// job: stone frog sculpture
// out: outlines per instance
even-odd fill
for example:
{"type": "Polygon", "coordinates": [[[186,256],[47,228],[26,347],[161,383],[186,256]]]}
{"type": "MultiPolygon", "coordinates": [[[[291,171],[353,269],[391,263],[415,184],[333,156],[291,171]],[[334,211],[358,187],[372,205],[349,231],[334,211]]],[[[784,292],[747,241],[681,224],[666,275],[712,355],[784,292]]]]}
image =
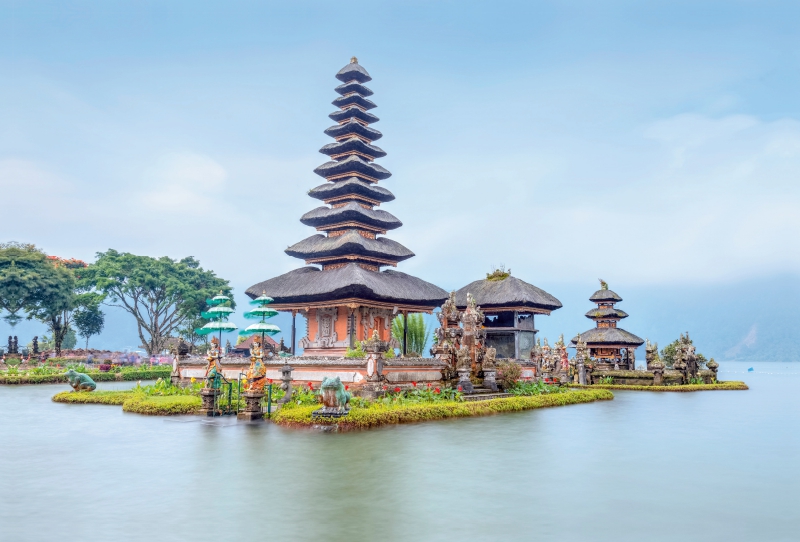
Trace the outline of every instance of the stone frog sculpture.
{"type": "Polygon", "coordinates": [[[349,410],[349,404],[352,394],[346,390],[344,385],[341,381],[340,377],[326,377],[322,382],[320,388],[324,406],[323,411],[328,412],[344,412],[349,410]]]}
{"type": "Polygon", "coordinates": [[[94,391],[96,388],[96,383],[86,374],[77,372],[70,368],[65,374],[74,391],[94,391]]]}

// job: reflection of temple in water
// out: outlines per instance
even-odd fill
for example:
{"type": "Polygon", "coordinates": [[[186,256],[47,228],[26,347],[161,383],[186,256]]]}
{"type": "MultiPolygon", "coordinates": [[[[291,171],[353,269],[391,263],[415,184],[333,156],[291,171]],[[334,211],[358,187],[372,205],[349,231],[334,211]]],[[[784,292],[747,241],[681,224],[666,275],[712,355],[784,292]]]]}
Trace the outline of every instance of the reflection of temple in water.
{"type": "Polygon", "coordinates": [[[324,131],[336,140],[319,150],[331,159],[313,171],[328,182],[309,191],[308,195],[325,203],[302,216],[301,222],[321,232],[291,246],[284,251],[310,265],[254,285],[245,292],[254,298],[264,292],[274,299],[272,308],[293,313],[292,345],[296,344],[294,317],[298,312],[307,318],[307,335],[300,340],[306,356],[341,356],[358,341],[367,340],[377,330],[379,340],[391,340],[391,322],[395,316],[418,312],[430,312],[445,301],[448,293],[434,285],[415,277],[393,270],[380,270],[415,256],[408,248],[382,235],[401,226],[401,221],[388,212],[375,208],[395,199],[393,193],[377,184],[391,176],[390,172],[373,161],[387,154],[372,143],[383,135],[369,125],[380,119],[368,111],[377,106],[368,98],[374,93],[363,84],[372,79],[355,58],[335,75],[343,83],[335,89],[339,96],[332,103],[340,109],[329,115],[337,124],[324,131]]]}
{"type": "Polygon", "coordinates": [[[536,332],[534,318],[536,314],[549,315],[552,311],[562,307],[561,302],[550,294],[503,271],[496,271],[484,279],[473,282],[455,292],[458,309],[465,310],[467,303],[467,293],[472,294],[485,316],[483,324],[486,331],[486,346],[496,348],[498,358],[527,359],[534,345],[536,332]]]}

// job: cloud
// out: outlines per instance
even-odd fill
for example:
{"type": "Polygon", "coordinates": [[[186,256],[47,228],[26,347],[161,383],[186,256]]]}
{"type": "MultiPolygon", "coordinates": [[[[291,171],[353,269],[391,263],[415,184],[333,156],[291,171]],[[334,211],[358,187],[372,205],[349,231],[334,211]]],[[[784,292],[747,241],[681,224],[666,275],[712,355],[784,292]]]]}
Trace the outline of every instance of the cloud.
{"type": "Polygon", "coordinates": [[[153,212],[173,211],[183,215],[201,216],[214,210],[219,204],[225,188],[228,175],[226,171],[218,162],[207,156],[189,152],[164,155],[155,167],[145,172],[144,184],[149,188],[140,195],[142,203],[153,212]]]}

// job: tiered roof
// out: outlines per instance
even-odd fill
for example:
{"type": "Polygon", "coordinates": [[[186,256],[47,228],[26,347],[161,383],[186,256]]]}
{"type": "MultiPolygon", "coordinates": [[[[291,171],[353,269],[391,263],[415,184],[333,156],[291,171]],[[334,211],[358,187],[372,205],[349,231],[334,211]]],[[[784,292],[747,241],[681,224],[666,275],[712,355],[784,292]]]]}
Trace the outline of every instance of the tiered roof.
{"type": "Polygon", "coordinates": [[[378,270],[384,266],[395,266],[399,262],[413,256],[412,252],[397,242],[375,237],[402,226],[402,222],[389,212],[374,208],[394,199],[394,195],[389,190],[377,186],[378,182],[389,178],[392,174],[374,161],[387,153],[371,143],[383,135],[369,125],[379,121],[378,117],[368,111],[377,106],[365,97],[374,94],[363,84],[373,79],[354,57],[350,63],[336,74],[336,78],[344,83],[335,89],[342,96],[332,102],[340,108],[328,116],[338,123],[324,131],[336,141],[320,148],[321,152],[332,159],[313,170],[328,182],[311,190],[309,195],[324,202],[326,206],[315,208],[301,217],[301,222],[325,233],[310,237],[288,248],[287,254],[303,259],[309,264],[320,264],[326,269],[352,263],[371,270],[378,270]]]}
{"type": "Polygon", "coordinates": [[[379,270],[415,256],[413,252],[396,241],[381,236],[401,226],[402,222],[392,214],[377,207],[396,198],[391,192],[377,183],[390,177],[391,173],[374,161],[387,153],[373,143],[383,135],[370,126],[380,119],[369,111],[377,106],[368,97],[374,93],[363,84],[373,79],[353,56],[350,63],[337,73],[336,78],[343,83],[334,89],[341,95],[332,102],[339,109],[328,116],[338,123],[324,131],[336,141],[325,145],[319,151],[331,159],[313,171],[325,179],[325,183],[310,190],[308,195],[325,203],[300,217],[303,224],[316,228],[320,233],[307,238],[287,248],[286,253],[323,268],[306,267],[258,284],[247,290],[248,295],[257,295],[263,290],[275,299],[276,306],[362,299],[398,306],[417,306],[429,310],[442,304],[447,297],[445,290],[403,273],[379,270]]]}
{"type": "Polygon", "coordinates": [[[467,303],[467,293],[472,294],[477,304],[485,311],[518,311],[523,312],[527,311],[544,314],[548,314],[552,311],[562,307],[561,302],[549,293],[533,285],[509,275],[504,278],[489,278],[475,281],[456,291],[456,303],[459,308],[466,307],[467,303]]]}
{"type": "Polygon", "coordinates": [[[619,320],[629,317],[627,313],[615,307],[614,305],[623,300],[618,294],[610,290],[605,282],[601,280],[601,289],[592,294],[590,301],[596,303],[597,307],[587,312],[586,317],[596,322],[596,327],[581,334],[573,339],[571,345],[575,346],[579,338],[589,346],[604,347],[602,346],[615,347],[639,346],[645,342],[637,336],[617,326],[619,320]]]}

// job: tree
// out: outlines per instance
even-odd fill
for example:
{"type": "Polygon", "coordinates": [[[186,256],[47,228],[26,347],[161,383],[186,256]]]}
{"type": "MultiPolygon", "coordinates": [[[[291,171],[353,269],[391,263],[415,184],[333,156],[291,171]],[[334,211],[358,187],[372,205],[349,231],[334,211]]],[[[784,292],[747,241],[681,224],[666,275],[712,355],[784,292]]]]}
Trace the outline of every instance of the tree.
{"type": "MultiPolygon", "coordinates": [[[[672,368],[674,363],[677,349],[681,343],[681,339],[677,339],[669,344],[661,350],[661,358],[666,367],[672,368]]],[[[708,359],[701,353],[696,352],[695,354],[699,368],[704,367],[708,359]]],[[[688,343],[693,344],[693,342],[690,338],[688,343]]]]}
{"type": "Polygon", "coordinates": [[[101,292],[106,295],[110,305],[122,308],[136,318],[139,337],[150,356],[158,354],[165,348],[166,340],[204,309],[206,299],[219,293],[230,294],[231,288],[228,282],[201,268],[198,261],[191,257],[177,261],[167,257],[155,258],[110,250],[97,254],[98,260],[87,269],[87,279],[101,292]]]}
{"type": "Polygon", "coordinates": [[[104,325],[104,314],[99,307],[99,303],[92,303],[77,311],[74,316],[74,323],[81,337],[85,338],[86,342],[86,350],[88,350],[89,338],[100,333],[103,329],[104,325]]]}
{"type": "MultiPolygon", "coordinates": [[[[415,354],[418,356],[424,355],[425,348],[430,338],[430,332],[429,327],[425,322],[422,313],[408,314],[407,353],[410,355],[415,354]]],[[[402,314],[392,321],[392,336],[399,341],[402,346],[403,338],[404,320],[402,314]]]]}
{"type": "Polygon", "coordinates": [[[65,260],[47,255],[33,245],[12,242],[0,245],[0,308],[8,313],[5,317],[13,326],[21,317],[19,312],[26,311],[28,320],[35,318],[46,324],[51,332],[57,357],[61,352],[61,345],[70,327],[73,310],[82,304],[84,298],[79,295],[76,269],[86,268],[86,264],[78,260],[65,260]]]}
{"type": "Polygon", "coordinates": [[[74,329],[69,327],[64,335],[64,337],[61,346],[64,349],[69,350],[74,349],[77,343],[77,339],[76,334],[74,329]]]}

